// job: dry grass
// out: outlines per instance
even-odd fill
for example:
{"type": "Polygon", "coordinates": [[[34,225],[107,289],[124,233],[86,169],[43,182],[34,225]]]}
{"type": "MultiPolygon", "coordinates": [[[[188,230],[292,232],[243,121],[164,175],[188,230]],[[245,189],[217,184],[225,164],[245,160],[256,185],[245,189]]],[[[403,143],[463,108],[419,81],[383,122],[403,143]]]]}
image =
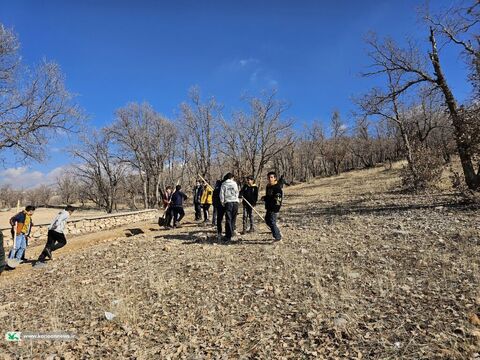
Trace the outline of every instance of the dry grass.
{"type": "Polygon", "coordinates": [[[407,194],[397,191],[400,183],[397,167],[390,171],[379,168],[356,172],[287,188],[286,205],[281,214],[281,224],[285,239],[280,243],[272,243],[265,227],[228,246],[215,243],[212,229],[191,224],[174,231],[155,231],[127,238],[123,237],[68,253],[41,271],[25,271],[23,281],[16,280],[16,292],[8,291],[11,283],[0,277],[0,304],[11,304],[0,330],[63,330],[76,332],[80,338],[74,342],[0,344],[0,351],[7,358],[55,355],[59,358],[183,358],[187,359],[210,358],[275,358],[460,359],[474,359],[480,350],[479,325],[473,320],[480,310],[479,280],[480,230],[478,209],[464,205],[454,193],[440,190],[420,195],[407,194]],[[105,310],[117,316],[111,321],[105,320],[105,310]]]}

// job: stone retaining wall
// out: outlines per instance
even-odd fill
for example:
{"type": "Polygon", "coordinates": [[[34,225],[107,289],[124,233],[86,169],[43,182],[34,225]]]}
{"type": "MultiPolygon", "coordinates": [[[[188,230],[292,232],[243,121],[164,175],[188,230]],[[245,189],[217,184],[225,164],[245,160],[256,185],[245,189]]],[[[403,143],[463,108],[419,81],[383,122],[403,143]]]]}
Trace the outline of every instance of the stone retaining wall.
{"type": "MultiPolygon", "coordinates": [[[[70,220],[67,221],[65,235],[76,235],[90,233],[113,228],[122,225],[155,219],[158,215],[158,211],[155,209],[113,214],[70,220]]],[[[44,239],[41,241],[46,241],[49,223],[44,224],[35,224],[32,230],[31,239],[35,240],[44,239]]],[[[5,243],[11,242],[10,228],[3,228],[0,229],[3,233],[5,243]]]]}

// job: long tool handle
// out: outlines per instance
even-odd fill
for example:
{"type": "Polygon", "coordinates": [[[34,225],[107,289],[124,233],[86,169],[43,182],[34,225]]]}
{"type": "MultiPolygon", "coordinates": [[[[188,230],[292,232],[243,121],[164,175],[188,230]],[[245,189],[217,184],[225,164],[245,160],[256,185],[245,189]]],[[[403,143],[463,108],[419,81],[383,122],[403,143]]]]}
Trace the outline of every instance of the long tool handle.
{"type": "MultiPolygon", "coordinates": [[[[265,220],[261,214],[243,197],[242,196],[242,200],[244,200],[255,212],[265,223],[265,220]]],[[[212,187],[199,173],[198,175],[206,184],[212,188],[212,187]]]]}

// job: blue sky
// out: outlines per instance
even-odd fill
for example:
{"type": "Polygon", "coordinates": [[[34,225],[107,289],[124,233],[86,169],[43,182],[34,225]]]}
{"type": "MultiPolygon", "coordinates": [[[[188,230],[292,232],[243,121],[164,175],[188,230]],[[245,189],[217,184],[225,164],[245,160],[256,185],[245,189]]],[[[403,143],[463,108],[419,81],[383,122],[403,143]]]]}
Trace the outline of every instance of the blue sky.
{"type": "MultiPolygon", "coordinates": [[[[275,86],[281,98],[291,103],[288,115],[296,119],[297,128],[316,119],[328,122],[332,111],[337,108],[346,119],[353,108],[350,98],[367,90],[374,84],[374,80],[362,78],[359,74],[368,64],[364,37],[371,30],[382,36],[389,35],[401,42],[407,35],[422,42],[428,36],[417,17],[416,9],[423,1],[365,0],[315,1],[311,0],[287,1],[220,0],[214,1],[133,1],[13,0],[0,2],[0,22],[9,27],[13,27],[21,42],[21,53],[26,64],[34,64],[44,58],[58,62],[66,76],[67,89],[78,95],[78,101],[89,116],[91,125],[101,127],[112,122],[114,110],[131,101],[147,101],[158,111],[168,117],[174,117],[181,102],[186,100],[188,88],[198,84],[204,96],[214,96],[224,105],[226,115],[242,106],[239,98],[245,93],[256,95],[260,90],[275,86]]],[[[60,151],[65,142],[50,144],[50,159],[41,164],[33,163],[21,168],[19,164],[7,163],[0,170],[0,183],[13,181],[24,186],[31,186],[30,176],[36,183],[51,181],[59,168],[71,160],[60,151]]],[[[466,98],[470,91],[465,81],[464,66],[455,52],[449,51],[445,56],[445,64],[450,82],[459,98],[466,98]]],[[[431,1],[435,7],[450,5],[452,1],[431,1]]]]}

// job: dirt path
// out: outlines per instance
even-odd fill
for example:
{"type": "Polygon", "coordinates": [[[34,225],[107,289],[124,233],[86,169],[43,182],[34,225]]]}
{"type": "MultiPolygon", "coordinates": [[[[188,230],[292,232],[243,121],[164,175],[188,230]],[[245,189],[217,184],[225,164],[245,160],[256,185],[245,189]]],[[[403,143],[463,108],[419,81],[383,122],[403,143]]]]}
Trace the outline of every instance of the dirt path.
{"type": "MultiPolygon", "coordinates": [[[[195,223],[187,221],[183,227],[178,229],[172,229],[168,230],[160,229],[155,220],[151,221],[146,221],[135,223],[93,233],[74,236],[70,236],[66,235],[68,244],[64,247],[54,252],[54,261],[64,258],[65,256],[80,252],[85,249],[114,241],[119,238],[144,234],[148,236],[155,236],[161,234],[175,234],[182,233],[191,229],[199,226],[195,223]]],[[[34,270],[30,262],[25,264],[21,264],[14,270],[10,270],[4,271],[0,277],[0,284],[5,282],[12,281],[19,276],[23,276],[34,270]]],[[[34,245],[28,247],[27,252],[27,257],[32,261],[37,258],[43,249],[44,243],[37,240],[34,245]]]]}

